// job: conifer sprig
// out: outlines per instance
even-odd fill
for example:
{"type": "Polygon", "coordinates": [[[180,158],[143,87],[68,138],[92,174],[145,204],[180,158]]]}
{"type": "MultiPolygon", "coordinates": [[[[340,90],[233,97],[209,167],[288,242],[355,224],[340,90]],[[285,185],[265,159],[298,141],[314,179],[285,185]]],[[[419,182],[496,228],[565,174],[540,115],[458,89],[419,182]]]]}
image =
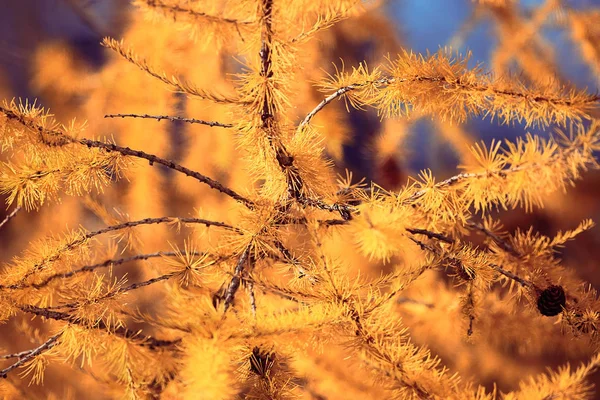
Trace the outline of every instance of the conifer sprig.
{"type": "Polygon", "coordinates": [[[68,313],[29,305],[20,307],[21,311],[28,314],[35,315],[48,319],[67,322],[72,324],[79,325],[89,328],[102,331],[119,336],[125,339],[131,339],[133,343],[142,346],[147,347],[152,350],[155,350],[162,347],[169,347],[174,346],[181,342],[181,339],[169,340],[158,339],[148,335],[141,335],[140,332],[133,331],[123,327],[110,328],[101,320],[92,325],[90,325],[68,313]]]}
{"type": "Polygon", "coordinates": [[[342,72],[321,84],[324,89],[335,90],[328,96],[300,123],[305,126],[315,114],[336,98],[352,93],[351,104],[358,106],[375,106],[384,118],[421,113],[459,122],[465,121],[469,116],[481,115],[507,123],[521,122],[528,126],[547,126],[553,124],[565,126],[568,120],[577,121],[590,118],[589,113],[598,107],[600,96],[558,88],[554,85],[528,87],[515,77],[505,78],[496,78],[479,67],[468,69],[469,56],[452,58],[448,51],[441,50],[435,54],[427,57],[407,52],[402,52],[394,62],[391,58],[386,68],[387,76],[381,77],[382,73],[378,68],[370,72],[363,64],[349,73],[342,72]]]}
{"type": "Polygon", "coordinates": [[[28,268],[21,277],[17,277],[16,283],[1,285],[0,289],[9,290],[21,289],[28,286],[26,282],[28,278],[58,260],[65,255],[83,246],[97,236],[143,225],[164,224],[168,223],[201,224],[208,227],[212,226],[216,226],[235,231],[237,229],[221,222],[212,221],[204,219],[187,217],[161,217],[159,218],[148,218],[140,220],[124,222],[120,224],[110,226],[94,231],[86,232],[83,230],[75,232],[57,249],[51,254],[40,260],[33,261],[21,260],[28,268]]]}
{"type": "MultiPolygon", "coordinates": [[[[39,124],[33,119],[26,114],[21,112],[14,105],[10,107],[0,106],[0,113],[4,114],[8,119],[15,120],[24,126],[30,129],[36,134],[40,136],[41,140],[44,144],[57,145],[63,146],[69,144],[78,144],[93,148],[103,149],[109,152],[115,152],[125,156],[129,156],[144,159],[148,161],[150,165],[159,164],[194,178],[227,195],[249,207],[253,205],[252,201],[240,195],[231,189],[226,187],[219,182],[204,175],[169,160],[142,151],[116,145],[112,143],[82,138],[78,139],[70,136],[64,130],[60,130],[55,124],[51,123],[49,128],[39,124]],[[51,138],[49,143],[47,138],[51,138]]],[[[32,207],[31,203],[36,204],[26,197],[27,193],[21,194],[22,201],[29,201],[28,206],[32,207]]],[[[46,195],[42,192],[37,194],[37,187],[34,187],[33,196],[41,196],[42,201],[46,195]]],[[[19,193],[16,189],[13,192],[12,198],[16,198],[19,193]]]]}
{"type": "MultiPolygon", "coordinates": [[[[118,140],[103,140],[102,123],[60,125],[42,106],[12,102],[0,105],[0,150],[7,155],[0,167],[0,191],[17,207],[0,225],[5,225],[22,207],[33,211],[65,194],[83,196],[85,204],[105,226],[94,231],[82,229],[37,241],[4,267],[0,287],[0,320],[27,334],[38,347],[0,357],[13,363],[0,373],[5,376],[18,367],[37,384],[58,355],[95,378],[94,383],[112,397],[143,398],[245,398],[286,400],[309,393],[357,398],[489,400],[546,397],[592,398],[588,377],[598,366],[598,356],[578,370],[537,376],[506,395],[479,388],[449,372],[487,361],[505,363],[517,371],[517,359],[505,349],[562,348],[566,355],[581,354],[581,349],[593,350],[600,337],[600,300],[556,254],[562,246],[594,226],[590,219],[550,237],[529,229],[505,232],[494,214],[497,209],[537,209],[555,192],[569,188],[586,170],[599,168],[600,128],[594,118],[600,99],[555,78],[545,56],[534,64],[524,50],[537,50],[540,30],[559,3],[549,0],[522,20],[511,1],[488,0],[476,11],[491,10],[503,32],[495,59],[500,66],[514,57],[528,79],[489,72],[446,50],[423,56],[391,46],[397,56],[338,70],[320,83],[326,98],[311,100],[324,60],[332,57],[328,44],[368,39],[378,50],[388,36],[372,5],[358,0],[194,0],[135,0],[134,5],[156,25],[152,64],[139,57],[122,42],[107,38],[102,43],[136,68],[124,68],[117,56],[93,76],[82,110],[95,111],[100,103],[124,110],[143,110],[145,98],[153,99],[147,113],[106,114],[104,118],[120,118],[118,140]],[[427,169],[403,184],[405,170],[397,150],[410,126],[404,118],[433,116],[460,154],[461,172],[440,181],[427,169]],[[390,184],[352,184],[351,174],[335,183],[334,169],[343,166],[343,146],[349,144],[353,123],[333,101],[344,98],[347,105],[401,120],[384,120],[374,156],[372,180],[391,174],[390,184]],[[573,127],[545,139],[531,134],[513,141],[463,144],[470,136],[464,127],[447,128],[477,115],[508,124],[573,127]],[[199,132],[215,127],[231,129],[232,135],[191,135],[178,124],[154,124],[150,142],[147,127],[132,122],[133,118],[194,124],[199,132]],[[195,101],[138,83],[139,70],[177,92],[202,101],[195,101]],[[202,208],[202,217],[139,217],[180,214],[191,207],[202,208]],[[149,267],[124,271],[112,267],[150,259],[149,267]],[[163,56],[168,66],[185,61],[176,77],[162,72],[163,56]],[[132,170],[133,159],[167,167],[132,170]],[[237,66],[228,59],[244,63],[234,83],[228,76],[237,66]],[[185,166],[154,154],[186,157],[185,166]],[[469,235],[474,231],[484,235],[483,244],[476,246],[469,235]],[[39,317],[40,324],[21,323],[22,316],[39,317]],[[520,38],[507,38],[506,30],[512,23],[520,38]],[[179,35],[171,26],[192,32],[192,38],[179,35]],[[62,328],[48,340],[48,325],[62,328]],[[204,185],[187,185],[186,174],[204,185]],[[230,187],[249,187],[244,196],[230,187]],[[181,226],[191,234],[183,240],[181,226]],[[220,92],[221,83],[234,89],[220,92]],[[160,251],[168,241],[173,250],[160,251]],[[120,86],[108,90],[110,80],[120,86]],[[369,374],[355,373],[366,366],[369,374]]],[[[135,12],[124,37],[142,51],[149,27],[135,12]]],[[[573,13],[570,26],[583,50],[590,51],[590,35],[573,13]]],[[[75,80],[61,63],[61,86],[75,80]]],[[[493,380],[510,382],[502,368],[495,368],[493,380]]],[[[46,215],[30,213],[31,220],[56,223],[46,215]]],[[[53,87],[44,70],[36,82],[53,87]]],[[[88,214],[74,215],[87,223],[88,214]]],[[[27,229],[17,237],[30,239],[27,229]]]]}
{"type": "Polygon", "coordinates": [[[18,361],[0,371],[0,377],[7,378],[7,375],[16,368],[20,367],[31,360],[44,352],[49,350],[56,345],[60,338],[63,332],[59,332],[59,333],[51,337],[39,346],[34,349],[25,351],[18,353],[3,356],[1,357],[5,359],[10,358],[18,358],[18,361]]]}
{"type": "MultiPolygon", "coordinates": [[[[160,251],[162,252],[157,252],[145,254],[139,254],[127,257],[108,259],[98,263],[84,266],[72,271],[61,273],[59,273],[49,276],[42,281],[29,284],[25,287],[29,286],[38,289],[44,287],[54,280],[57,279],[66,279],[84,273],[92,272],[98,269],[112,267],[131,262],[147,260],[152,258],[165,257],[175,257],[179,256],[179,253],[174,251],[160,251]]],[[[184,253],[191,256],[198,256],[205,255],[207,254],[196,252],[184,253]]]]}
{"type": "Polygon", "coordinates": [[[119,42],[111,38],[106,38],[102,41],[102,45],[114,51],[126,60],[151,76],[159,80],[178,92],[186,94],[190,96],[205,100],[209,100],[215,103],[226,104],[231,104],[240,103],[239,99],[214,93],[196,87],[191,83],[180,81],[176,76],[167,77],[166,72],[159,72],[153,67],[148,64],[145,60],[138,58],[132,50],[125,47],[123,41],[119,42]]]}

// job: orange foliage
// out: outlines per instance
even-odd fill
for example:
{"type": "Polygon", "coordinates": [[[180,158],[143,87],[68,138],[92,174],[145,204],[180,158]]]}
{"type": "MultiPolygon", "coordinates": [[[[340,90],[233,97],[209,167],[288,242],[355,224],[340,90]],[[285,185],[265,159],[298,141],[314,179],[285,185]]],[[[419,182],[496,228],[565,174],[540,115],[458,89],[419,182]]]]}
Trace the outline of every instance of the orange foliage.
{"type": "Polygon", "coordinates": [[[549,21],[559,22],[581,48],[582,58],[598,73],[597,31],[598,12],[583,15],[554,0],[546,1],[526,17],[514,1],[472,1],[476,16],[489,15],[496,25],[499,44],[493,56],[494,73],[447,49],[423,56],[403,47],[376,2],[311,0],[136,0],[121,38],[101,41],[110,56],[101,69],[88,69],[65,43],[43,43],[31,58],[31,85],[57,113],[56,117],[38,103],[6,99],[0,106],[0,193],[8,204],[0,226],[5,254],[0,279],[0,322],[4,323],[0,392],[4,398],[325,399],[594,399],[593,372],[600,366],[599,345],[600,304],[590,271],[561,260],[558,252],[571,241],[585,241],[596,229],[589,215],[598,207],[581,193],[566,197],[576,182],[593,182],[600,147],[599,96],[563,80],[540,30],[549,21]],[[441,177],[432,171],[409,172],[409,138],[418,120],[428,120],[459,157],[459,172],[441,177]],[[515,140],[480,142],[466,122],[478,115],[496,123],[557,130],[546,137],[527,133],[515,140]],[[568,230],[535,229],[530,218],[545,206],[568,230]],[[372,170],[345,171],[348,145],[368,154],[372,170]],[[352,45],[372,41],[377,55],[365,61],[352,45]],[[356,115],[372,119],[357,133],[356,115]],[[558,361],[582,362],[580,367],[557,367],[558,361]],[[512,60],[523,74],[509,74],[512,60]]]}

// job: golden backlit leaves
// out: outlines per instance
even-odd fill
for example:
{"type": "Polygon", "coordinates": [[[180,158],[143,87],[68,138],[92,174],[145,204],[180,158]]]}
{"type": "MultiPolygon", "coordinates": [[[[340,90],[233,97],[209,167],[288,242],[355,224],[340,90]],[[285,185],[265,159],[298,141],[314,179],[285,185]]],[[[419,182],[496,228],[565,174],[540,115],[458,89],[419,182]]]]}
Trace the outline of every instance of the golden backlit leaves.
{"type": "Polygon", "coordinates": [[[597,107],[597,96],[549,84],[527,87],[515,77],[495,77],[484,72],[482,66],[468,68],[469,54],[465,57],[455,56],[446,48],[434,54],[425,56],[405,51],[395,59],[390,58],[384,73],[376,69],[370,72],[364,67],[354,68],[351,74],[341,73],[333,80],[323,83],[324,87],[337,89],[355,85],[358,91],[348,95],[353,106],[361,106],[376,104],[382,117],[407,116],[413,113],[421,113],[458,122],[465,121],[468,116],[481,115],[503,123],[519,122],[529,126],[547,126],[551,124],[565,125],[569,120],[590,119],[589,112],[597,107]]]}
{"type": "Polygon", "coordinates": [[[196,244],[189,240],[184,242],[184,246],[183,251],[177,247],[172,245],[171,246],[175,254],[175,257],[169,257],[163,256],[163,261],[170,267],[169,272],[175,275],[180,285],[184,287],[191,285],[193,286],[201,284],[202,280],[203,269],[213,263],[209,259],[209,255],[207,254],[198,253],[196,244]]]}
{"type": "Polygon", "coordinates": [[[200,393],[208,399],[222,400],[232,398],[237,392],[237,388],[238,384],[232,372],[233,361],[232,359],[235,348],[228,346],[228,351],[223,351],[225,346],[216,338],[206,338],[199,337],[188,340],[183,344],[184,352],[186,359],[181,360],[184,367],[180,373],[184,391],[179,393],[186,398],[194,398],[200,393]]]}
{"type": "Polygon", "coordinates": [[[144,60],[137,57],[135,53],[130,49],[126,47],[122,41],[120,42],[110,38],[104,38],[102,45],[114,51],[126,60],[156,79],[158,79],[176,91],[184,94],[202,99],[210,100],[217,103],[235,103],[239,100],[232,98],[200,89],[189,83],[182,81],[174,75],[168,77],[166,73],[157,71],[144,60]]]}
{"type": "Polygon", "coordinates": [[[388,199],[377,199],[363,205],[359,206],[360,216],[352,220],[351,227],[358,245],[362,253],[372,258],[386,261],[399,252],[406,246],[410,246],[410,242],[406,236],[406,228],[411,216],[411,208],[396,204],[393,198],[388,199]]]}
{"type": "Polygon", "coordinates": [[[1,139],[3,149],[9,149],[18,144],[23,152],[23,163],[19,165],[4,162],[0,163],[0,193],[7,195],[7,201],[9,205],[14,203],[29,210],[38,208],[48,201],[58,199],[61,192],[79,196],[91,192],[100,192],[115,179],[121,177],[128,164],[122,154],[104,152],[98,149],[89,149],[73,143],[83,128],[73,122],[69,125],[62,125],[56,122],[50,113],[34,104],[18,104],[14,101],[10,103],[5,102],[1,107],[2,114],[7,121],[0,127],[4,133],[1,139]],[[12,124],[21,125],[21,130],[13,131],[12,124]]]}
{"type": "Polygon", "coordinates": [[[546,373],[522,383],[518,391],[508,394],[503,398],[506,400],[543,399],[548,398],[581,400],[590,398],[594,395],[593,386],[586,382],[586,378],[596,370],[600,364],[600,358],[596,354],[591,360],[572,371],[569,365],[560,367],[558,371],[546,373]]]}

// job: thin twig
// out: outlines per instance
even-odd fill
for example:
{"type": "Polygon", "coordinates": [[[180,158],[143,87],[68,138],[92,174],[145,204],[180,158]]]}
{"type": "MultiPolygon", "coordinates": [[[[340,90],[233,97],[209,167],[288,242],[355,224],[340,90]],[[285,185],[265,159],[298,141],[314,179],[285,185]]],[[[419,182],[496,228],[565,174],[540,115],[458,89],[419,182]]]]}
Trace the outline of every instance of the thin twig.
{"type": "Polygon", "coordinates": [[[4,286],[0,284],[0,289],[19,289],[25,286],[25,281],[45,264],[56,261],[65,253],[83,244],[92,238],[99,235],[123,229],[130,228],[141,225],[159,224],[172,222],[191,223],[196,223],[208,226],[216,226],[239,232],[239,229],[224,223],[197,218],[169,217],[161,217],[159,218],[148,218],[136,221],[131,221],[120,224],[107,227],[84,234],[64,245],[51,256],[36,264],[15,284],[4,286]]]}
{"type": "MultiPolygon", "coordinates": [[[[479,173],[462,173],[451,177],[434,185],[435,189],[439,189],[452,186],[461,182],[468,179],[473,179],[489,177],[495,175],[505,179],[507,172],[516,172],[517,169],[523,169],[518,167],[512,170],[490,171],[479,173]]],[[[407,204],[414,202],[424,196],[431,188],[426,188],[416,192],[411,196],[404,201],[407,204]]]]}
{"type": "Polygon", "coordinates": [[[409,239],[419,246],[422,250],[427,250],[432,253],[437,255],[441,255],[440,251],[434,247],[415,238],[409,235],[409,239]]]}
{"type": "Polygon", "coordinates": [[[297,196],[297,201],[304,206],[308,206],[327,211],[332,212],[338,212],[343,219],[348,221],[352,219],[352,212],[355,212],[355,209],[345,204],[337,203],[329,204],[317,199],[314,199],[303,196],[297,196]]]}
{"type": "MultiPolygon", "coordinates": [[[[485,234],[494,240],[501,248],[517,258],[521,258],[521,254],[514,249],[510,244],[486,228],[482,225],[478,223],[469,222],[467,226],[478,229],[485,234]]],[[[535,286],[532,282],[519,277],[519,276],[503,269],[499,266],[494,264],[489,265],[497,271],[503,275],[519,283],[525,287],[531,287],[535,288],[535,286]]]]}
{"type": "Polygon", "coordinates": [[[286,292],[285,293],[285,289],[274,285],[270,283],[265,285],[265,282],[257,281],[252,278],[246,276],[242,278],[243,282],[248,285],[252,284],[253,288],[255,284],[265,293],[269,293],[290,301],[297,303],[306,303],[301,300],[286,292]]]}
{"type": "MultiPolygon", "coordinates": [[[[530,287],[535,288],[533,282],[526,280],[511,272],[506,270],[499,266],[495,264],[489,264],[490,267],[499,273],[515,281],[520,284],[524,287],[530,287]]],[[[441,251],[430,245],[425,243],[418,240],[413,237],[408,238],[421,247],[421,249],[429,251],[439,256],[443,257],[444,255],[441,251]]],[[[454,258],[451,260],[455,261],[458,266],[462,266],[462,262],[459,260],[454,258]]]]}
{"type": "Polygon", "coordinates": [[[178,272],[174,272],[166,274],[144,281],[134,283],[126,287],[121,288],[116,291],[110,296],[108,298],[116,296],[117,294],[124,293],[148,286],[161,281],[167,280],[178,274],[178,272]]]}
{"type": "Polygon", "coordinates": [[[396,301],[396,303],[401,304],[414,304],[421,305],[423,306],[431,309],[435,307],[435,303],[429,302],[427,302],[423,300],[414,299],[409,297],[399,297],[396,301]]]}
{"type": "Polygon", "coordinates": [[[186,14],[193,18],[198,19],[198,18],[207,20],[211,22],[233,24],[237,27],[239,25],[247,25],[255,23],[255,21],[249,20],[240,20],[211,15],[206,13],[197,11],[191,8],[187,8],[180,5],[167,4],[159,0],[144,0],[147,6],[159,9],[165,13],[170,12],[174,17],[177,13],[186,14]]]}
{"type": "Polygon", "coordinates": [[[313,110],[309,112],[306,116],[301,122],[298,127],[298,131],[299,130],[303,129],[306,125],[310,123],[311,119],[326,106],[334,100],[339,97],[350,91],[355,89],[360,86],[356,84],[352,85],[346,86],[339,89],[321,101],[313,110]]]}
{"type": "Polygon", "coordinates": [[[535,288],[535,286],[533,282],[526,280],[511,272],[506,270],[499,266],[495,264],[490,264],[490,267],[498,272],[503,275],[521,284],[521,286],[535,288]]]}
{"type": "Polygon", "coordinates": [[[122,326],[116,327],[109,327],[101,320],[94,323],[88,323],[68,313],[64,312],[56,311],[31,305],[24,305],[19,307],[21,311],[31,314],[58,321],[62,321],[82,326],[91,329],[95,329],[119,336],[125,339],[140,339],[138,345],[148,347],[152,350],[161,347],[169,347],[180,343],[182,339],[167,340],[157,339],[151,336],[140,336],[140,331],[132,331],[122,326]]]}
{"type": "Polygon", "coordinates": [[[18,361],[6,368],[0,371],[0,377],[6,378],[8,373],[24,364],[35,357],[48,350],[55,346],[62,333],[61,332],[51,337],[37,348],[12,355],[3,356],[1,357],[5,359],[14,357],[18,357],[20,359],[18,361]]]}
{"type": "Polygon", "coordinates": [[[354,84],[350,85],[340,88],[325,98],[311,111],[305,117],[298,126],[298,130],[303,129],[312,119],[315,115],[334,100],[353,90],[372,84],[387,84],[393,82],[395,78],[383,78],[373,82],[367,82],[354,84]]]}
{"type": "Polygon", "coordinates": [[[94,147],[117,152],[126,156],[131,156],[147,160],[151,166],[155,163],[163,165],[171,169],[192,177],[218,191],[225,194],[248,207],[252,208],[254,204],[252,201],[240,195],[231,189],[226,187],[219,182],[211,178],[169,160],[161,158],[152,154],[149,154],[139,150],[135,150],[128,147],[123,147],[110,143],[87,139],[72,139],[78,142],[89,147],[94,147]]]}
{"type": "Polygon", "coordinates": [[[476,317],[474,312],[475,306],[474,292],[475,288],[473,284],[470,284],[468,288],[466,305],[468,308],[468,314],[467,314],[469,321],[467,332],[467,336],[470,337],[472,336],[474,331],[473,328],[476,317]]]}
{"type": "Polygon", "coordinates": [[[407,231],[413,234],[419,234],[424,235],[430,238],[439,240],[449,244],[453,244],[454,240],[451,238],[442,234],[437,233],[433,232],[423,229],[410,228],[406,228],[406,232],[407,231]]]}
{"type": "Polygon", "coordinates": [[[251,309],[254,319],[256,319],[257,311],[256,300],[254,288],[254,282],[250,279],[247,283],[247,287],[250,301],[251,309]]]}
{"type": "Polygon", "coordinates": [[[108,143],[84,138],[78,139],[72,137],[61,131],[48,129],[32,120],[24,117],[7,108],[0,106],[0,110],[6,117],[17,121],[26,127],[35,131],[39,134],[42,142],[46,143],[49,141],[43,137],[46,135],[51,136],[55,141],[47,144],[53,146],[61,146],[69,144],[77,144],[103,149],[107,151],[112,151],[117,152],[123,155],[144,159],[148,161],[150,165],[156,163],[194,178],[199,181],[206,184],[210,187],[223,193],[252,209],[254,205],[252,201],[240,195],[231,189],[226,187],[219,182],[197,172],[166,159],[161,158],[155,155],[132,149],[128,147],[122,147],[112,143],[108,143]]]}
{"type": "Polygon", "coordinates": [[[106,118],[130,118],[153,119],[159,121],[163,120],[167,120],[173,122],[183,122],[193,124],[199,124],[206,125],[212,127],[232,128],[234,124],[229,124],[213,121],[209,121],[192,118],[188,118],[176,116],[160,115],[136,114],[108,114],[103,117],[106,118]]]}
{"type": "MultiPolygon", "coordinates": [[[[54,274],[44,279],[42,282],[29,284],[22,287],[31,287],[39,289],[45,286],[54,280],[60,278],[65,279],[82,273],[91,272],[97,269],[111,266],[115,266],[135,261],[147,260],[147,259],[159,257],[174,257],[179,256],[177,252],[160,251],[159,252],[144,254],[140,254],[128,257],[116,259],[110,259],[91,265],[87,265],[75,270],[67,272],[54,274]]],[[[206,253],[196,252],[184,253],[184,254],[195,255],[203,255],[206,253]]]]}
{"type": "Polygon", "coordinates": [[[468,227],[477,229],[487,236],[491,238],[497,245],[505,251],[516,257],[521,257],[521,254],[515,250],[513,246],[508,243],[508,242],[497,235],[491,231],[481,224],[476,222],[468,222],[467,225],[468,227]]]}
{"type": "Polygon", "coordinates": [[[274,243],[275,247],[282,253],[284,260],[288,263],[292,265],[297,269],[298,273],[298,278],[308,278],[309,281],[314,284],[319,279],[307,272],[307,271],[301,264],[300,260],[292,254],[290,250],[286,248],[284,244],[280,240],[275,240],[274,243]]]}
{"type": "Polygon", "coordinates": [[[234,299],[236,293],[239,288],[241,282],[242,276],[246,262],[248,258],[251,246],[249,244],[246,248],[240,257],[236,265],[233,276],[227,288],[225,293],[224,306],[224,310],[227,311],[234,299]]]}
{"type": "MultiPolygon", "coordinates": [[[[95,302],[99,302],[103,300],[111,299],[120,294],[126,293],[140,288],[148,286],[161,281],[167,280],[179,274],[177,271],[176,271],[143,281],[134,283],[128,286],[119,288],[93,300],[95,302]]],[[[73,309],[81,305],[83,302],[75,302],[63,304],[56,306],[47,307],[47,310],[69,309],[73,309]]]]}
{"type": "Polygon", "coordinates": [[[6,216],[2,222],[0,222],[0,229],[10,220],[16,216],[21,209],[21,207],[16,207],[11,213],[6,216]]]}

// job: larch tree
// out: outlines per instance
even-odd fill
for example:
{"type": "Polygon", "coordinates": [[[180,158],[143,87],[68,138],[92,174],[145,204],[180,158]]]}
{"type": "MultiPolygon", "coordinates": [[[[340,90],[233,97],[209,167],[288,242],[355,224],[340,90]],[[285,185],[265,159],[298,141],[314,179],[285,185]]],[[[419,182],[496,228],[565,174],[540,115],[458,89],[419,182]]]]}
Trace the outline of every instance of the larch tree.
{"type": "Polygon", "coordinates": [[[446,48],[423,56],[402,47],[377,4],[353,0],[136,0],[123,38],[105,38],[102,44],[112,56],[100,70],[82,73],[69,50],[55,44],[41,46],[33,60],[33,83],[54,99],[76,98],[77,102],[57,100],[56,117],[41,104],[8,99],[0,105],[0,192],[6,199],[6,217],[0,224],[20,253],[4,263],[0,277],[0,319],[5,325],[1,393],[5,398],[324,399],[594,399],[590,375],[599,367],[598,332],[600,305],[595,289],[560,259],[558,251],[577,236],[594,228],[591,218],[549,236],[526,225],[512,231],[503,228],[500,213],[539,210],[554,193],[566,191],[598,165],[596,153],[600,149],[599,96],[562,79],[539,31],[549,21],[556,21],[580,47],[583,59],[598,72],[597,14],[587,14],[550,0],[522,16],[515,1],[473,1],[473,18],[491,18],[499,39],[492,70],[446,48]],[[460,172],[441,179],[428,169],[404,179],[397,163],[413,123],[428,118],[458,155],[460,172]],[[352,117],[373,114],[380,134],[361,150],[373,153],[374,179],[364,180],[344,168],[344,147],[357,144],[352,117]],[[515,140],[477,142],[464,124],[477,116],[501,124],[554,131],[544,136],[526,133],[515,140]],[[545,355],[561,346],[568,359],[585,362],[542,372],[545,364],[527,368],[513,354],[545,355]],[[378,54],[366,63],[343,44],[370,40],[378,54]],[[521,75],[509,72],[513,62],[521,68],[521,75]]]}

